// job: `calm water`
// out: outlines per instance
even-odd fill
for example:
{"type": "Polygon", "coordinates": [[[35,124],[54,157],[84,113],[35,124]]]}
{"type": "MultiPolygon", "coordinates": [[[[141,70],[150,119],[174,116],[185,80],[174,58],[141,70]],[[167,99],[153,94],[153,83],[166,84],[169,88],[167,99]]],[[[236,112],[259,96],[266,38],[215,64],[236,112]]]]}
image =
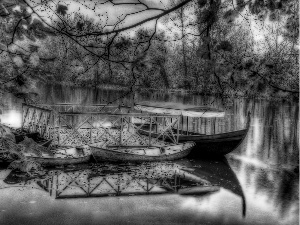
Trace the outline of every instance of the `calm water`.
{"type": "MultiPolygon", "coordinates": [[[[133,96],[121,91],[58,87],[43,87],[41,94],[41,103],[71,103],[90,104],[111,102],[116,103],[132,104],[133,98],[136,102],[145,100],[156,101],[169,101],[216,107],[225,110],[227,116],[223,119],[196,121],[199,131],[207,133],[217,133],[241,129],[245,126],[247,112],[251,111],[251,126],[247,136],[241,146],[223,159],[219,160],[201,160],[185,159],[170,163],[127,165],[102,164],[98,165],[83,165],[76,167],[47,170],[45,176],[32,179],[22,174],[14,173],[4,167],[0,170],[0,224],[190,224],[282,224],[291,225],[299,223],[299,174],[298,170],[299,158],[299,107],[297,102],[272,101],[243,99],[225,100],[213,97],[193,96],[180,94],[144,93],[137,93],[133,96]],[[176,182],[178,189],[193,186],[200,182],[191,178],[199,177],[205,182],[220,187],[218,191],[198,196],[185,196],[170,188],[176,182]],[[144,190],[147,184],[154,188],[149,191],[144,190]],[[175,178],[175,173],[187,175],[175,178]],[[119,188],[118,196],[113,196],[119,188]],[[183,179],[190,176],[191,179],[183,179]]],[[[6,103],[1,120],[16,127],[21,125],[21,101],[6,95],[6,103]]]]}

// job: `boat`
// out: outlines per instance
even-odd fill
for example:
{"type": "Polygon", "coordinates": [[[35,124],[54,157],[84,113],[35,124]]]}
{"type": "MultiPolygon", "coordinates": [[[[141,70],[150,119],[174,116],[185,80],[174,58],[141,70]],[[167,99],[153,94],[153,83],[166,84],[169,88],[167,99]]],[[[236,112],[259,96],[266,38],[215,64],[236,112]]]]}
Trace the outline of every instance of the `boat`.
{"type": "Polygon", "coordinates": [[[153,113],[160,114],[175,115],[179,116],[196,117],[208,118],[215,117],[223,117],[225,116],[225,112],[221,110],[209,107],[198,106],[192,105],[186,105],[181,103],[165,102],[149,102],[145,101],[134,105],[134,109],[139,111],[153,113]]]}
{"type": "MultiPolygon", "coordinates": [[[[196,143],[195,147],[189,156],[194,157],[218,157],[223,156],[231,152],[235,149],[242,143],[246,136],[248,132],[250,125],[250,113],[248,113],[247,123],[244,129],[239,130],[230,132],[215,134],[207,135],[194,132],[188,132],[184,131],[174,128],[171,129],[173,134],[172,135],[178,138],[179,143],[188,141],[192,141],[196,143]]],[[[182,106],[180,103],[178,107],[175,102],[173,105],[166,103],[166,108],[162,107],[162,103],[149,103],[145,102],[143,103],[135,105],[135,109],[148,112],[176,115],[190,117],[212,118],[219,117],[224,117],[225,113],[219,110],[211,108],[190,106],[182,106]]],[[[162,124],[157,123],[153,124],[146,123],[142,124],[136,124],[142,128],[137,131],[143,135],[149,135],[150,128],[151,126],[151,136],[155,138],[164,138],[161,132],[163,128],[162,124]]],[[[166,141],[171,141],[169,136],[165,134],[166,141]]]]}
{"type": "Polygon", "coordinates": [[[52,142],[52,140],[48,140],[39,136],[41,135],[37,132],[28,132],[24,130],[15,130],[11,132],[15,135],[16,144],[22,142],[25,138],[26,137],[33,139],[36,143],[40,145],[45,147],[49,147],[52,142]]]}
{"type": "Polygon", "coordinates": [[[192,148],[195,146],[195,142],[184,142],[186,143],[174,144],[169,144],[165,146],[116,146],[118,145],[112,146],[105,146],[101,143],[96,143],[89,145],[91,148],[92,154],[96,161],[128,161],[142,162],[145,161],[161,161],[174,160],[186,157],[190,153],[192,148]]]}
{"type": "Polygon", "coordinates": [[[57,166],[73,164],[85,163],[89,161],[91,156],[91,152],[89,146],[85,145],[86,146],[72,147],[60,147],[57,149],[53,150],[53,154],[44,154],[43,152],[42,156],[36,156],[35,154],[29,153],[24,153],[25,156],[27,160],[31,160],[36,162],[42,165],[43,166],[57,166]]]}
{"type": "Polygon", "coordinates": [[[49,147],[52,142],[52,140],[48,140],[40,136],[41,135],[37,132],[29,132],[23,129],[19,128],[20,129],[15,129],[9,126],[4,124],[0,124],[2,127],[8,130],[14,135],[15,139],[15,141],[17,144],[23,141],[24,141],[25,137],[31,138],[32,139],[38,144],[44,147],[49,147]]]}

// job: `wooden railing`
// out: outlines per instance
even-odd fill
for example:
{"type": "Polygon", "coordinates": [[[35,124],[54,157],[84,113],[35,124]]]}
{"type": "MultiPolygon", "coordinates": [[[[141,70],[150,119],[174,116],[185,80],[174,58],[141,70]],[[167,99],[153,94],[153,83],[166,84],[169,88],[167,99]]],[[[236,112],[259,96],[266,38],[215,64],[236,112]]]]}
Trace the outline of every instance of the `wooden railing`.
{"type": "Polygon", "coordinates": [[[31,105],[23,104],[23,115],[22,128],[27,131],[32,132],[39,132],[41,136],[47,139],[52,139],[53,145],[66,146],[76,146],[100,142],[110,145],[126,146],[129,145],[145,145],[150,146],[159,142],[166,137],[176,143],[178,143],[178,135],[173,133],[173,128],[177,127],[177,131],[179,124],[179,116],[133,113],[128,112],[128,107],[125,107],[125,114],[123,106],[107,106],[108,112],[98,111],[95,110],[90,112],[80,111],[74,106],[67,106],[66,111],[57,111],[62,105],[57,106],[56,110],[42,105],[31,105]],[[152,137],[152,126],[158,123],[163,124],[163,129],[159,132],[157,137],[152,137]],[[141,135],[139,131],[146,124],[150,124],[150,132],[148,136],[141,135]],[[138,125],[134,122],[134,118],[138,118],[144,122],[138,125]]]}

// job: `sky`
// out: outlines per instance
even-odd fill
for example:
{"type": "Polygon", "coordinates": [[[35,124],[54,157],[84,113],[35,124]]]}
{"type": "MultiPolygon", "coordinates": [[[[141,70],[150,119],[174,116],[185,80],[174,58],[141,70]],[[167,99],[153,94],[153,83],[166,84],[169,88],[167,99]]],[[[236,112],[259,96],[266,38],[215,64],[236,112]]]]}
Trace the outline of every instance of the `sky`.
{"type": "MultiPolygon", "coordinates": [[[[136,5],[132,4],[128,5],[113,5],[112,3],[102,0],[99,1],[95,0],[87,1],[83,0],[61,1],[57,0],[49,1],[49,3],[40,5],[41,0],[27,0],[34,8],[38,15],[40,16],[48,22],[50,22],[57,18],[54,13],[58,4],[64,5],[68,7],[67,14],[72,15],[77,12],[81,13],[97,22],[101,22],[103,24],[107,24],[106,29],[112,29],[113,27],[109,25],[114,25],[121,20],[128,14],[134,13],[133,15],[127,16],[123,22],[117,26],[121,27],[133,24],[138,21],[154,16],[162,12],[158,10],[152,10],[142,11],[146,9],[146,7],[142,5],[136,5]]],[[[166,5],[160,3],[158,4],[159,1],[150,1],[150,3],[145,1],[149,7],[156,7],[165,8],[166,5]]],[[[133,1],[125,1],[131,3],[135,1],[133,1]]],[[[113,1],[117,3],[122,1],[113,1]]]]}
{"type": "MultiPolygon", "coordinates": [[[[109,31],[114,29],[114,25],[126,17],[126,19],[117,25],[115,28],[122,28],[156,15],[162,12],[159,10],[146,10],[145,6],[140,4],[118,5],[114,5],[110,2],[106,0],[68,0],[64,1],[58,0],[47,1],[47,5],[45,0],[25,0],[34,7],[35,12],[49,24],[58,19],[55,13],[58,4],[68,6],[67,15],[74,15],[77,11],[83,14],[88,18],[92,19],[96,22],[100,22],[104,27],[104,31],[109,31]],[[128,14],[132,14],[133,15],[125,16],[128,14]]],[[[250,29],[253,35],[253,39],[257,45],[255,50],[258,54],[265,46],[266,38],[268,34],[263,24],[258,23],[251,14],[244,12],[242,17],[240,18],[245,25],[250,29]]],[[[166,31],[166,34],[173,38],[176,32],[180,33],[179,29],[170,23],[169,19],[167,23],[163,23],[163,19],[158,20],[158,29],[166,31]]],[[[165,9],[170,8],[168,5],[170,1],[151,0],[141,0],[140,2],[145,3],[149,7],[165,9]]],[[[145,27],[154,31],[155,27],[155,19],[125,33],[128,34],[134,35],[134,32],[141,27],[145,27]]],[[[138,0],[114,0],[114,4],[123,3],[138,3],[138,0]]],[[[197,30],[188,30],[188,32],[197,33],[197,30]]],[[[279,37],[277,41],[282,42],[282,37],[279,37]]],[[[190,18],[193,14],[191,12],[189,16],[190,18]]]]}

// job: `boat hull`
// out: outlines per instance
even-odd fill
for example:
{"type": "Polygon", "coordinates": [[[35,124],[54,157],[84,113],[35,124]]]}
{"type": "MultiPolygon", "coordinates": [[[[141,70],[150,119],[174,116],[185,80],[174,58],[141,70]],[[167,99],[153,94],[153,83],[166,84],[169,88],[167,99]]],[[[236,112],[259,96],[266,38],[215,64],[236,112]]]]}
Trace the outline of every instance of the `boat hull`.
{"type": "Polygon", "coordinates": [[[227,133],[211,135],[181,135],[179,138],[179,142],[185,141],[189,140],[189,141],[193,140],[196,144],[195,148],[193,150],[189,156],[194,157],[200,157],[204,156],[209,157],[220,157],[225,155],[231,152],[237,148],[242,142],[247,134],[248,130],[249,129],[243,129],[245,130],[241,130],[227,133]]]}
{"type": "Polygon", "coordinates": [[[16,143],[18,143],[22,142],[25,138],[26,137],[33,139],[35,142],[44,147],[49,147],[52,141],[53,140],[48,140],[41,137],[40,136],[38,132],[27,132],[24,131],[20,132],[14,132],[16,143]]]}
{"type": "MultiPolygon", "coordinates": [[[[186,157],[191,151],[195,144],[195,143],[191,142],[187,142],[182,144],[170,146],[165,147],[165,152],[157,155],[146,155],[130,153],[123,151],[110,150],[110,149],[96,147],[90,146],[92,151],[93,156],[97,162],[100,161],[112,161],[117,162],[115,161],[129,162],[133,161],[137,162],[150,161],[162,161],[175,160],[186,157]]],[[[146,147],[147,149],[147,146],[143,146],[146,147]]]]}
{"type": "Polygon", "coordinates": [[[30,156],[26,157],[28,160],[32,160],[42,165],[43,166],[57,166],[74,164],[85,163],[89,161],[90,159],[90,155],[86,155],[88,156],[84,156],[76,158],[50,158],[38,157],[34,157],[30,156]]]}
{"type": "MultiPolygon", "coordinates": [[[[231,132],[216,134],[209,135],[193,133],[192,132],[187,135],[179,134],[183,132],[181,130],[179,133],[178,142],[180,143],[188,141],[192,141],[196,143],[196,145],[191,152],[189,156],[192,157],[220,157],[225,155],[231,152],[237,148],[241,144],[245,138],[248,132],[250,125],[250,118],[249,118],[245,129],[231,132]]],[[[150,126],[146,124],[138,131],[141,135],[145,135],[149,136],[149,128],[150,126]]],[[[155,127],[151,133],[152,138],[157,138],[158,136],[162,139],[161,135],[155,132],[155,127]]],[[[173,128],[173,134],[175,135],[177,134],[177,130],[173,128]]],[[[167,136],[165,141],[171,141],[167,136]]]]}
{"type": "Polygon", "coordinates": [[[61,147],[55,150],[54,151],[53,155],[50,155],[46,154],[40,157],[41,156],[36,156],[29,153],[25,153],[25,156],[27,160],[31,160],[36,162],[42,165],[43,166],[57,166],[73,164],[85,163],[89,161],[91,157],[91,152],[89,146],[82,146],[78,147],[74,147],[70,148],[66,147],[61,147]]]}

